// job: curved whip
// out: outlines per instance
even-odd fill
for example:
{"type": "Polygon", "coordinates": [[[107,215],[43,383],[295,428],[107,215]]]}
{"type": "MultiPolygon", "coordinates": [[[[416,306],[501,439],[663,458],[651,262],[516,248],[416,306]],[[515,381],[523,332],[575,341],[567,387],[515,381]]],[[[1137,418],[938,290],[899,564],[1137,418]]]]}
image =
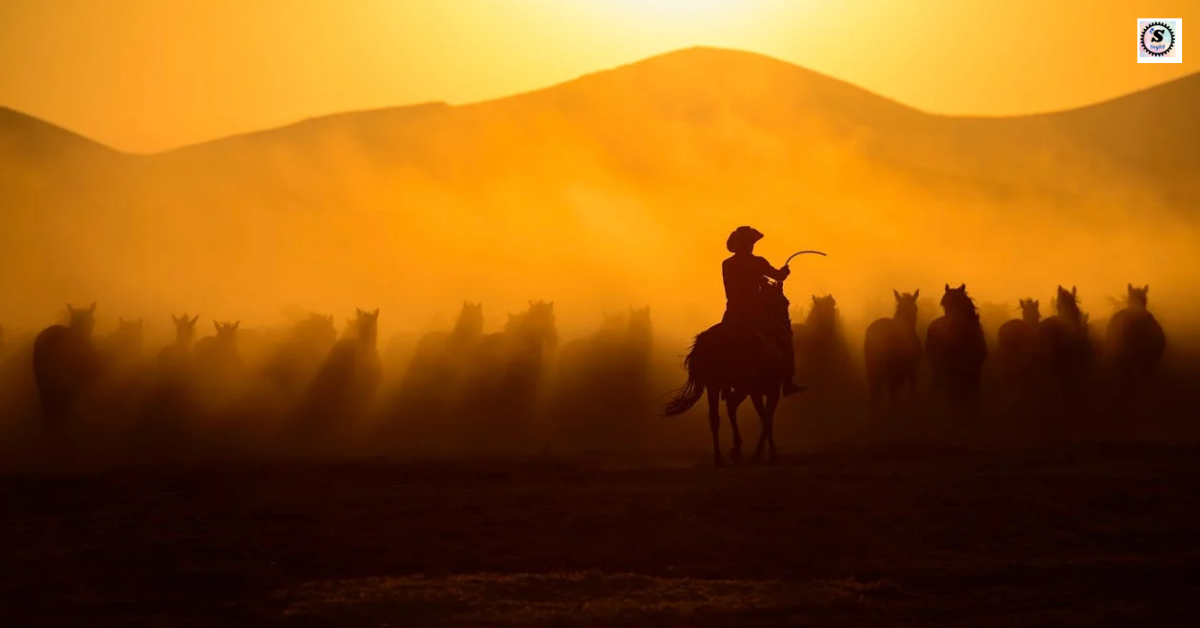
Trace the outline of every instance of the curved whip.
{"type": "Polygon", "coordinates": [[[820,251],[814,250],[804,250],[791,254],[793,255],[789,256],[785,262],[784,266],[787,266],[794,257],[804,254],[815,254],[823,256],[827,256],[826,253],[820,251]]]}

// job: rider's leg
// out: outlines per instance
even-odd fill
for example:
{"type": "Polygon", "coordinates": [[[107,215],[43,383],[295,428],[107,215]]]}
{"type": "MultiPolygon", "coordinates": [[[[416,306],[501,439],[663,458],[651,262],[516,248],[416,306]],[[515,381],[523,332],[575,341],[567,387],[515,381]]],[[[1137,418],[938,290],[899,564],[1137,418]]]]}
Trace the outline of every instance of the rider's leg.
{"type": "Polygon", "coordinates": [[[793,340],[793,336],[790,323],[787,323],[786,333],[780,333],[780,350],[784,359],[784,365],[786,377],[782,391],[785,396],[806,390],[807,386],[801,386],[796,384],[794,380],[795,376],[795,353],[793,340]]]}

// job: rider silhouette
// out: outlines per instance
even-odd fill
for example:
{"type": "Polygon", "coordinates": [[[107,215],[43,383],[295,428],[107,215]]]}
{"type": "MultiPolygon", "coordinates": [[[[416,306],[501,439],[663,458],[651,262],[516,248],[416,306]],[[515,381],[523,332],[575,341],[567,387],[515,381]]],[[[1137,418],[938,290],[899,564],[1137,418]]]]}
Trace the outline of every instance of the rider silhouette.
{"type": "Polygon", "coordinates": [[[727,301],[726,311],[722,322],[748,326],[758,330],[777,342],[784,358],[787,378],[782,389],[783,395],[789,395],[806,389],[793,382],[795,371],[791,324],[789,319],[785,318],[782,325],[770,321],[764,300],[764,290],[767,286],[767,277],[780,282],[791,274],[788,266],[776,270],[765,258],[753,254],[754,244],[765,236],[749,226],[741,226],[731,233],[727,241],[727,249],[734,254],[722,263],[722,272],[727,301]]]}

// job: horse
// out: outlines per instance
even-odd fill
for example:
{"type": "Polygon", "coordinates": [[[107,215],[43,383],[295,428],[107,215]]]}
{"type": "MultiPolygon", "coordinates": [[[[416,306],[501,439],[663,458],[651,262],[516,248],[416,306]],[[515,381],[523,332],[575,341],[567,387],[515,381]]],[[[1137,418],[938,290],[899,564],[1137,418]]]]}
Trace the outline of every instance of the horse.
{"type": "Polygon", "coordinates": [[[96,388],[107,414],[123,415],[133,410],[133,404],[142,390],[145,375],[144,336],[144,319],[130,320],[119,317],[117,329],[103,338],[99,344],[98,351],[101,366],[100,379],[96,388]]]}
{"type": "Polygon", "coordinates": [[[241,322],[225,323],[214,321],[216,336],[207,336],[196,342],[192,349],[193,385],[198,387],[196,392],[202,400],[211,406],[220,406],[231,401],[241,384],[244,365],[238,346],[238,332],[241,322]]]}
{"type": "Polygon", "coordinates": [[[167,427],[177,429],[184,423],[186,414],[189,409],[189,387],[192,381],[192,356],[196,327],[200,315],[191,317],[186,312],[182,316],[170,315],[176,331],[175,341],[160,350],[156,358],[156,372],[142,412],[152,419],[151,425],[155,430],[167,427]]]}
{"type": "Polygon", "coordinates": [[[1011,385],[1018,385],[1028,380],[1028,376],[1036,363],[1038,331],[1041,317],[1038,299],[1019,299],[1019,308],[1022,318],[1009,320],[1001,325],[997,333],[997,342],[998,356],[1005,380],[1011,385]]]}
{"type": "Polygon", "coordinates": [[[920,293],[919,289],[911,293],[902,294],[893,289],[896,305],[893,317],[878,319],[869,325],[865,333],[864,354],[871,404],[877,410],[886,402],[891,411],[896,411],[902,393],[907,386],[910,401],[915,399],[918,368],[922,357],[922,345],[916,330],[918,308],[917,303],[920,293]]]}
{"type": "Polygon", "coordinates": [[[482,303],[464,302],[454,326],[450,331],[433,331],[425,334],[418,340],[414,355],[406,370],[401,383],[402,390],[423,395],[430,393],[433,388],[443,387],[461,380],[467,359],[477,348],[483,337],[484,319],[482,303]]]}
{"type": "Polygon", "coordinates": [[[288,336],[269,353],[258,374],[268,390],[285,403],[296,402],[311,382],[338,339],[333,317],[313,313],[295,322],[288,336]]]}
{"type": "Polygon", "coordinates": [[[981,385],[982,369],[988,355],[987,346],[978,311],[967,291],[965,283],[954,289],[946,283],[940,304],[944,312],[943,316],[932,321],[927,331],[926,342],[926,355],[934,377],[933,390],[942,390],[953,406],[973,414],[979,412],[981,401],[981,385]]]}
{"type": "Polygon", "coordinates": [[[100,358],[93,341],[95,301],[89,307],[76,309],[68,303],[69,325],[53,325],[43,330],[35,338],[32,357],[33,367],[43,418],[56,425],[70,418],[78,409],[79,402],[96,382],[101,370],[100,358]]]}
{"type": "Polygon", "coordinates": [[[465,387],[470,365],[483,339],[484,315],[482,303],[464,301],[453,327],[449,330],[429,331],[419,336],[394,392],[390,395],[385,410],[387,422],[380,426],[385,432],[380,437],[389,441],[418,442],[418,448],[428,448],[433,440],[438,440],[457,430],[453,423],[460,418],[455,416],[465,387]]]}
{"type": "Polygon", "coordinates": [[[157,356],[157,364],[160,369],[172,369],[189,362],[195,335],[195,327],[200,315],[190,318],[186,312],[181,316],[172,315],[172,319],[176,332],[175,341],[162,349],[157,356]]]}
{"type": "Polygon", "coordinates": [[[1134,392],[1154,370],[1162,359],[1166,346],[1166,339],[1163,329],[1148,308],[1148,285],[1137,289],[1131,284],[1127,284],[1127,295],[1126,306],[1114,315],[1107,326],[1105,340],[1105,355],[1117,378],[1118,394],[1124,397],[1134,392]]]}
{"type": "Polygon", "coordinates": [[[832,294],[821,297],[813,295],[811,307],[802,324],[793,325],[793,340],[797,365],[798,379],[809,384],[816,384],[817,392],[832,390],[839,384],[845,384],[849,378],[851,359],[846,345],[836,301],[832,294]]]}
{"type": "Polygon", "coordinates": [[[482,434],[485,439],[491,439],[493,429],[500,428],[505,432],[526,431],[538,408],[543,390],[543,383],[558,345],[558,336],[553,301],[530,301],[528,310],[517,314],[510,314],[503,331],[482,336],[470,356],[461,409],[462,416],[487,426],[482,434]]]}
{"type": "Polygon", "coordinates": [[[374,398],[382,377],[382,367],[377,348],[379,309],[368,311],[356,308],[356,314],[345,336],[334,344],[315,376],[300,410],[301,414],[297,427],[311,436],[321,436],[335,419],[344,425],[352,424],[363,418],[374,398]]]}
{"type": "MultiPolygon", "coordinates": [[[[771,462],[777,461],[773,421],[787,375],[784,355],[775,342],[759,330],[748,326],[722,322],[715,325],[697,335],[683,362],[688,378],[685,384],[675,391],[665,410],[665,416],[677,416],[687,411],[706,395],[712,440],[714,466],[723,466],[719,435],[720,421],[719,402],[724,397],[733,437],[733,445],[729,455],[734,462],[740,461],[742,440],[737,422],[737,409],[748,396],[754,405],[762,426],[754,457],[756,461],[760,459],[766,444],[769,448],[771,462]]],[[[767,318],[770,325],[780,324],[787,319],[788,301],[784,295],[782,282],[769,282],[764,291],[767,318]]]]}
{"type": "Polygon", "coordinates": [[[1086,389],[1095,357],[1094,350],[1088,331],[1086,315],[1079,308],[1077,291],[1074,285],[1069,292],[1059,284],[1054,302],[1057,314],[1039,322],[1038,343],[1039,354],[1046,360],[1060,392],[1077,399],[1086,389]]]}
{"type": "Polygon", "coordinates": [[[564,345],[559,354],[556,383],[554,387],[554,411],[556,427],[573,444],[600,447],[611,445],[618,439],[625,441],[642,413],[647,410],[649,374],[653,336],[653,329],[649,307],[638,309],[630,307],[628,314],[605,314],[600,330],[564,345]]]}

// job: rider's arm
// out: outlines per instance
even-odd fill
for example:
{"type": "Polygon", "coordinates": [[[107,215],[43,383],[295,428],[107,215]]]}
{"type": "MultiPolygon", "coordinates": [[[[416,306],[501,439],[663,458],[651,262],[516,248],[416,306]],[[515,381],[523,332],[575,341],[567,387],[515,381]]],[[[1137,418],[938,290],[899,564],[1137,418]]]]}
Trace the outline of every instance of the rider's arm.
{"type": "Polygon", "coordinates": [[[775,269],[765,258],[759,257],[763,275],[777,281],[781,281],[786,278],[787,275],[783,269],[775,269]]]}

